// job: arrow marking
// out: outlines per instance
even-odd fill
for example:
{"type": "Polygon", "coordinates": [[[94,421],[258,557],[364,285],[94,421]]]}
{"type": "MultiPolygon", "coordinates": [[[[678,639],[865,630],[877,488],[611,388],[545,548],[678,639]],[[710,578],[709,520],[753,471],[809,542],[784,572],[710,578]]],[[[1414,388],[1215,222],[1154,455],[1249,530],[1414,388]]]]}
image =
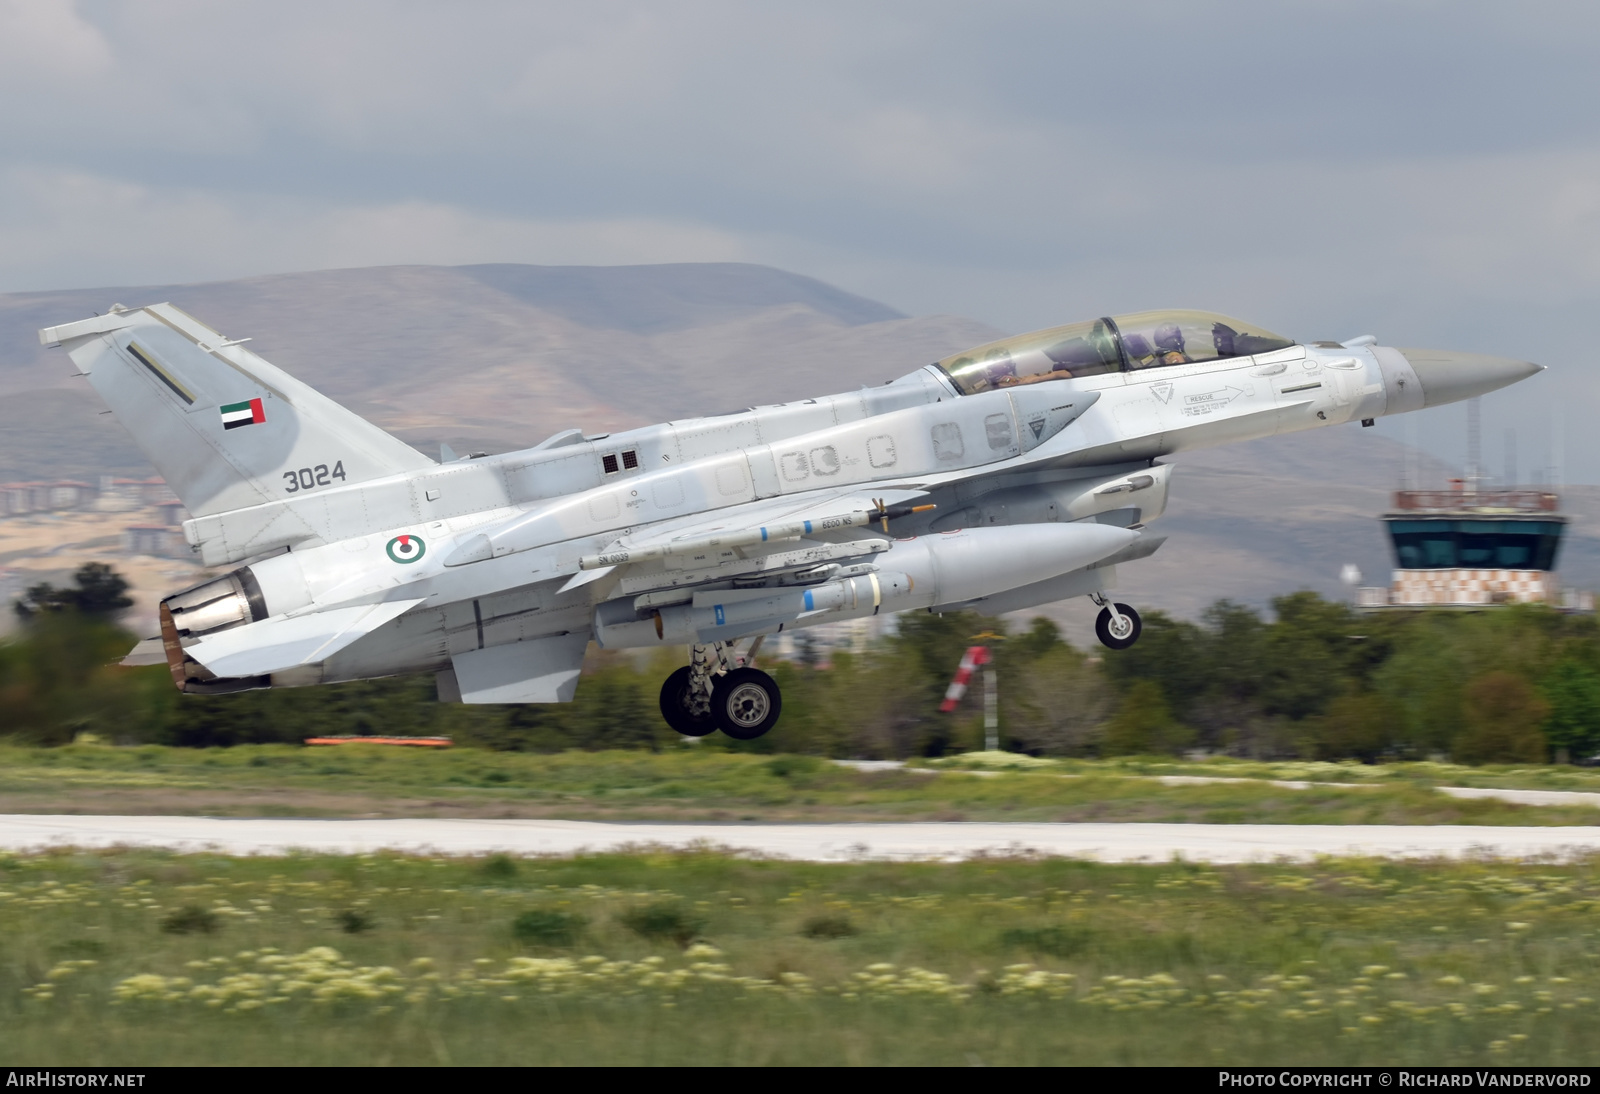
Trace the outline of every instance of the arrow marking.
{"type": "Polygon", "coordinates": [[[1225,407],[1235,399],[1245,393],[1240,389],[1230,386],[1215,391],[1185,396],[1183,412],[1186,416],[1203,416],[1225,407]]]}

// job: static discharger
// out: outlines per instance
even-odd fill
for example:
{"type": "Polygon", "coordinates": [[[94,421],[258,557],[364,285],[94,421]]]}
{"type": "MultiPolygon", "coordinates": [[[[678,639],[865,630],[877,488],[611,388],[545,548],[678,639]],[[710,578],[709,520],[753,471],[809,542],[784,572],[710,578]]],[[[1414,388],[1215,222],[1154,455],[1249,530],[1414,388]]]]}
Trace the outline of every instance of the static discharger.
{"type": "Polygon", "coordinates": [[[877,522],[887,534],[889,521],[936,508],[934,504],[886,506],[881,499],[876,499],[876,508],[853,511],[828,517],[793,521],[785,523],[622,549],[581,557],[579,561],[580,570],[591,570],[637,562],[673,555],[693,554],[707,550],[743,547],[762,543],[795,539],[812,534],[866,526],[877,522]]]}

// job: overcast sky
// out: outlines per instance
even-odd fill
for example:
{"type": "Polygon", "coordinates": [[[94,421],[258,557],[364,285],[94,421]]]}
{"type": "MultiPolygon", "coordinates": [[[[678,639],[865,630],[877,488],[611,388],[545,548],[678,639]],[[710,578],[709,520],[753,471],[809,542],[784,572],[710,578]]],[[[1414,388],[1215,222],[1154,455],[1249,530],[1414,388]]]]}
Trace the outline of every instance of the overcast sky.
{"type": "MultiPolygon", "coordinates": [[[[1484,403],[1486,454],[1498,473],[1505,429],[1517,429],[1522,470],[1555,459],[1550,439],[1563,412],[1568,479],[1600,481],[1591,421],[1600,414],[1600,77],[1600,5],[1589,3],[1358,2],[854,3],[244,3],[0,1],[0,291],[214,279],[293,270],[391,263],[757,261],[812,275],[916,314],[961,313],[1012,331],[1159,305],[1229,311],[1302,339],[1377,334],[1384,342],[1522,355],[1552,370],[1484,403]]],[[[1462,412],[1426,413],[1415,436],[1441,456],[1461,458],[1462,412]]]]}

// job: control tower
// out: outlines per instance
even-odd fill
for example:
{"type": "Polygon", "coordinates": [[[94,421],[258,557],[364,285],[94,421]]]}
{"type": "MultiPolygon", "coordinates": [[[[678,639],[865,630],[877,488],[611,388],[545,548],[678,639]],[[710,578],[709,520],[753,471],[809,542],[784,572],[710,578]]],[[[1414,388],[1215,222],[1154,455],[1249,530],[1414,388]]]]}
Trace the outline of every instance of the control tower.
{"type": "Polygon", "coordinates": [[[1397,565],[1391,587],[1358,589],[1358,608],[1480,608],[1513,603],[1544,603],[1571,611],[1593,611],[1593,593],[1560,590],[1555,570],[1568,518],[1559,512],[1559,496],[1552,491],[1521,489],[1484,491],[1465,480],[1452,480],[1450,490],[1397,490],[1392,510],[1382,515],[1397,565]]]}

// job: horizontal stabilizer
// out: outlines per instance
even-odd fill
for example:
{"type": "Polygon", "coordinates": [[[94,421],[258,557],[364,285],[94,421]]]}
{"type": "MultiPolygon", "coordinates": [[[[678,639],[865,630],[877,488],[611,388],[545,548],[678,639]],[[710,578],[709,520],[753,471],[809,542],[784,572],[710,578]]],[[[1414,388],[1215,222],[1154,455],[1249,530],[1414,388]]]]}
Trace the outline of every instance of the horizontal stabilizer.
{"type": "Polygon", "coordinates": [[[299,666],[320,662],[422,602],[420,598],[328,610],[300,616],[268,619],[205,637],[183,651],[219,677],[233,678],[265,675],[299,666]]]}
{"type": "Polygon", "coordinates": [[[167,658],[162,639],[158,636],[141,640],[119,663],[122,667],[141,667],[167,664],[167,658]]]}

